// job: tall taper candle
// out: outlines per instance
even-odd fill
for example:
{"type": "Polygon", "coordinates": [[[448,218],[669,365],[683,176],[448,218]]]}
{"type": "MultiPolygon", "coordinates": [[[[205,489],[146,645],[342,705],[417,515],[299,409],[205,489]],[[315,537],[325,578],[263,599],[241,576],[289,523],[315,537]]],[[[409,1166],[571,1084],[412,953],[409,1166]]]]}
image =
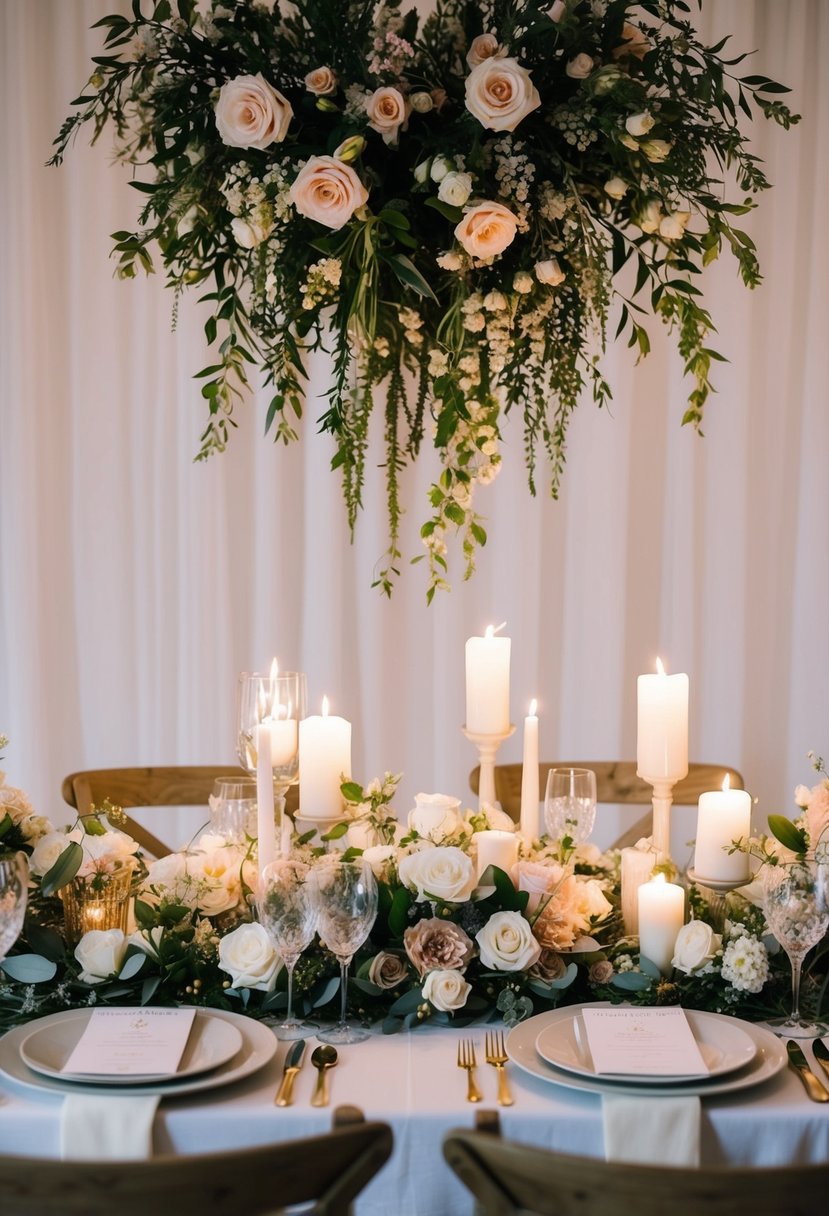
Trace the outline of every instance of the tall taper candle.
{"type": "Polygon", "coordinates": [[[520,814],[520,834],[529,842],[539,835],[539,805],[540,801],[539,778],[539,720],[536,713],[537,702],[534,698],[529,705],[529,712],[524,721],[523,756],[520,814]]]}
{"type": "Polygon", "coordinates": [[[271,748],[271,733],[268,724],[260,724],[256,729],[257,767],[257,814],[258,836],[258,858],[259,874],[275,860],[276,848],[274,813],[274,784],[271,748]]]}

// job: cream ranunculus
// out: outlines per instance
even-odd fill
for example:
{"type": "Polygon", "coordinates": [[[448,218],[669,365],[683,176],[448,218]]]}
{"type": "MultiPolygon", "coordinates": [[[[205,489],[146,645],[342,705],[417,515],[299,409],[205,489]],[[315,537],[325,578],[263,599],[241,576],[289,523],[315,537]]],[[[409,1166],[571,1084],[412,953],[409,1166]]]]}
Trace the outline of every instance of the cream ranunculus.
{"type": "Polygon", "coordinates": [[[493,914],[476,936],[482,965],[488,969],[500,971],[524,971],[538,960],[542,948],[533,935],[528,921],[518,912],[506,911],[493,914]]]}
{"type": "Polygon", "coordinates": [[[300,214],[333,230],[339,230],[350,220],[356,210],[368,200],[368,192],[352,167],[330,156],[312,156],[300,171],[290,189],[289,198],[300,214]]]}
{"type": "Polygon", "coordinates": [[[714,932],[710,925],[702,921],[692,920],[680,929],[675,942],[672,966],[685,974],[693,974],[701,969],[712,960],[721,948],[721,937],[714,932]]]}
{"type": "Polygon", "coordinates": [[[491,33],[485,33],[477,36],[473,39],[465,60],[470,68],[478,66],[486,60],[497,56],[503,58],[506,54],[505,48],[501,47],[496,36],[491,33]]]}
{"type": "Polygon", "coordinates": [[[481,123],[486,129],[498,131],[513,131],[524,118],[542,103],[528,71],[513,58],[488,58],[472,69],[466,81],[466,107],[481,123]]]}
{"type": "Polygon", "coordinates": [[[537,262],[534,268],[536,277],[542,284],[550,286],[556,286],[563,282],[566,276],[560,267],[557,259],[553,258],[537,262]]]}
{"type": "Polygon", "coordinates": [[[651,114],[646,111],[639,113],[633,114],[626,119],[625,124],[626,130],[631,136],[640,137],[647,135],[655,124],[655,120],[651,114]]]}
{"type": "Polygon", "coordinates": [[[366,100],[366,111],[370,127],[379,133],[387,144],[397,143],[400,129],[406,126],[410,108],[406,98],[394,87],[386,86],[378,89],[366,100]]]}
{"type": "Polygon", "coordinates": [[[468,201],[472,188],[472,176],[462,172],[450,172],[442,179],[438,191],[438,199],[453,206],[461,207],[468,201]]]}
{"type": "Polygon", "coordinates": [[[438,970],[429,973],[423,985],[422,992],[425,999],[441,1012],[454,1012],[464,1007],[472,986],[464,979],[462,973],[456,970],[438,970]]]}
{"type": "Polygon", "coordinates": [[[406,886],[416,890],[418,902],[430,899],[451,903],[467,902],[476,886],[475,869],[469,856],[460,849],[452,846],[446,847],[435,846],[407,855],[400,860],[398,867],[400,881],[406,886]]]}
{"type": "Polygon", "coordinates": [[[565,70],[567,76],[573,79],[584,79],[588,77],[593,70],[594,64],[592,57],[586,53],[581,52],[572,59],[567,62],[565,70]]]}
{"type": "Polygon", "coordinates": [[[328,66],[321,66],[308,73],[303,79],[307,90],[317,96],[328,96],[336,92],[338,85],[337,75],[328,66]]]}
{"type": "Polygon", "coordinates": [[[241,925],[220,940],[218,966],[230,976],[234,987],[243,987],[270,992],[274,987],[280,961],[265,927],[258,923],[247,923],[241,925]]]}
{"type": "Polygon", "coordinates": [[[497,202],[485,201],[471,206],[453,232],[468,255],[481,259],[491,258],[501,253],[512,243],[517,231],[517,217],[505,206],[497,202]]]}
{"type": "Polygon", "coordinates": [[[265,80],[261,73],[254,75],[242,75],[226,82],[221,89],[215,111],[216,124],[222,141],[229,146],[262,150],[284,139],[293,115],[292,107],[286,98],[265,80]]]}
{"type": "Polygon", "coordinates": [[[122,929],[91,930],[84,934],[74,950],[75,957],[81,968],[80,979],[87,984],[94,985],[102,982],[118,972],[123,962],[127,947],[127,942],[122,929]]]}

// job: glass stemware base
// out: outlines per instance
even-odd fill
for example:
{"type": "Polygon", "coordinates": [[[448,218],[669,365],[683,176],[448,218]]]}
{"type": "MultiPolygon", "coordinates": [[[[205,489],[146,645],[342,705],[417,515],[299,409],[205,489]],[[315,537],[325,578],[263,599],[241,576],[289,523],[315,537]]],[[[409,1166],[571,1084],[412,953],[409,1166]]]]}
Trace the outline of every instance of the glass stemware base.
{"type": "Polygon", "coordinates": [[[829,1034],[829,1026],[824,1023],[805,1018],[794,1018],[790,1015],[778,1018],[767,1020],[766,1024],[771,1031],[782,1038],[808,1040],[822,1037],[829,1034]]]}
{"type": "Polygon", "coordinates": [[[272,1029],[277,1039],[284,1041],[292,1041],[297,1040],[315,1035],[320,1027],[318,1023],[306,1021],[302,1021],[292,1018],[277,1024],[272,1024],[272,1029]]]}
{"type": "Polygon", "coordinates": [[[327,1029],[316,1032],[316,1037],[320,1042],[332,1045],[351,1044],[365,1041],[371,1037],[371,1031],[366,1028],[346,1023],[327,1029]]]}

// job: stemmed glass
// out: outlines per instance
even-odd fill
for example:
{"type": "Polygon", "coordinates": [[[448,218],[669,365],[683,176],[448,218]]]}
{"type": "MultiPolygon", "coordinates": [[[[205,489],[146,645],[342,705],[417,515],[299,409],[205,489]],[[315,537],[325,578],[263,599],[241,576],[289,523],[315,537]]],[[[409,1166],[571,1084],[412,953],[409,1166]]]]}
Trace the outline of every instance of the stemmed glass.
{"type": "Polygon", "coordinates": [[[274,1029],[278,1039],[289,1040],[301,1038],[310,1030],[315,1030],[316,1026],[299,1020],[293,1015],[292,992],[294,968],[302,952],[310,945],[316,930],[318,916],[316,891],[307,865],[295,859],[279,859],[265,868],[262,874],[258,902],[259,920],[267,931],[284,963],[288,978],[287,997],[287,1010],[285,1020],[274,1029]]]}
{"type": "Polygon", "coordinates": [[[3,960],[21,932],[26,911],[28,884],[28,864],[25,856],[21,851],[9,856],[0,857],[0,961],[3,960]]]}
{"type": "Polygon", "coordinates": [[[256,777],[260,730],[267,729],[269,733],[277,815],[280,832],[284,821],[285,794],[289,786],[297,782],[299,769],[298,738],[298,722],[306,716],[307,691],[305,674],[296,672],[279,673],[274,665],[269,675],[258,673],[241,673],[239,680],[237,726],[237,753],[241,764],[251,776],[256,777]]]}
{"type": "Polygon", "coordinates": [[[596,775],[592,770],[581,768],[551,768],[548,773],[545,797],[545,820],[548,833],[553,839],[558,840],[568,837],[574,845],[582,844],[589,838],[595,822],[597,798],[596,775]]]}
{"type": "Polygon", "coordinates": [[[361,860],[346,862],[330,857],[313,872],[318,896],[319,930],[321,940],[338,959],[341,971],[341,1011],[339,1024],[330,1030],[318,1033],[317,1037],[324,1042],[337,1045],[362,1041],[369,1037],[369,1031],[346,1023],[346,1009],[348,969],[355,952],[368,936],[377,914],[378,888],[370,864],[361,860]]]}
{"type": "Polygon", "coordinates": [[[790,1038],[817,1038],[827,1033],[827,1025],[802,1017],[799,1006],[802,962],[809,949],[822,939],[829,927],[829,861],[824,857],[804,856],[791,862],[763,866],[764,912],[769,928],[788,956],[792,970],[792,1010],[787,1017],[769,1021],[769,1025],[777,1034],[790,1038]]]}
{"type": "Polygon", "coordinates": [[[253,836],[256,830],[257,798],[256,781],[249,777],[217,777],[214,783],[213,791],[208,801],[210,827],[230,843],[240,843],[248,836],[253,836]]]}

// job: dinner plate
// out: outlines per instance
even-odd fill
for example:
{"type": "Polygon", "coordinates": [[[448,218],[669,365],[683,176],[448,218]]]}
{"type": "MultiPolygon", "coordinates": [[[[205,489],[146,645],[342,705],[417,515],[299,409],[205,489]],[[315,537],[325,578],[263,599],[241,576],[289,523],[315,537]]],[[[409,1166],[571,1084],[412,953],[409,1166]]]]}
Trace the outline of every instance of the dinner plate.
{"type": "Polygon", "coordinates": [[[238,1027],[203,1010],[196,1011],[179,1067],[176,1071],[150,1074],[88,1074],[64,1072],[63,1068],[88,1024],[93,1010],[84,1009],[67,1012],[58,1023],[51,1025],[37,1024],[20,1044],[20,1055],[29,1068],[41,1074],[86,1085],[145,1086],[149,1083],[181,1079],[207,1072],[233,1059],[242,1047],[242,1034],[238,1027]]]}
{"type": "MultiPolygon", "coordinates": [[[[176,1097],[207,1090],[242,1080],[265,1066],[276,1053],[278,1041],[270,1028],[243,1015],[222,1010],[206,1011],[210,1017],[221,1019],[238,1029],[242,1038],[241,1048],[231,1059],[207,1073],[180,1079],[145,1083],[141,1087],[140,1093],[176,1097]]],[[[137,1087],[130,1085],[101,1085],[44,1075],[29,1068],[20,1055],[20,1047],[32,1030],[31,1023],[10,1030],[0,1040],[0,1073],[10,1080],[27,1088],[59,1094],[77,1093],[109,1095],[135,1095],[137,1087]]],[[[61,1022],[79,1011],[72,1010],[48,1015],[38,1021],[37,1028],[59,1027],[61,1022]]]]}
{"type": "Polygon", "coordinates": [[[597,1073],[591,1057],[588,1037],[580,1009],[568,1007],[553,1012],[536,1038],[536,1050],[543,1059],[560,1069],[582,1076],[620,1081],[638,1086],[688,1083],[693,1080],[701,1081],[736,1071],[750,1063],[757,1050],[755,1042],[743,1028],[732,1019],[701,1011],[685,1011],[688,1022],[708,1071],[694,1074],[647,1074],[597,1073]]]}
{"type": "MultiPolygon", "coordinates": [[[[773,1077],[786,1063],[785,1049],[780,1039],[765,1028],[741,1021],[737,1024],[755,1043],[755,1053],[751,1061],[737,1072],[705,1080],[694,1080],[668,1085],[633,1085],[626,1079],[621,1080],[578,1075],[560,1069],[541,1058],[536,1051],[536,1040],[551,1018],[565,1011],[559,1010],[537,1015],[518,1024],[507,1036],[506,1049],[510,1060],[522,1070],[542,1080],[562,1087],[593,1094],[616,1093],[657,1097],[698,1095],[706,1097],[734,1092],[757,1085],[773,1077]]],[[[567,1007],[572,1014],[585,1006],[567,1007]]],[[[725,1021],[735,1021],[726,1016],[711,1014],[725,1021]]]]}

